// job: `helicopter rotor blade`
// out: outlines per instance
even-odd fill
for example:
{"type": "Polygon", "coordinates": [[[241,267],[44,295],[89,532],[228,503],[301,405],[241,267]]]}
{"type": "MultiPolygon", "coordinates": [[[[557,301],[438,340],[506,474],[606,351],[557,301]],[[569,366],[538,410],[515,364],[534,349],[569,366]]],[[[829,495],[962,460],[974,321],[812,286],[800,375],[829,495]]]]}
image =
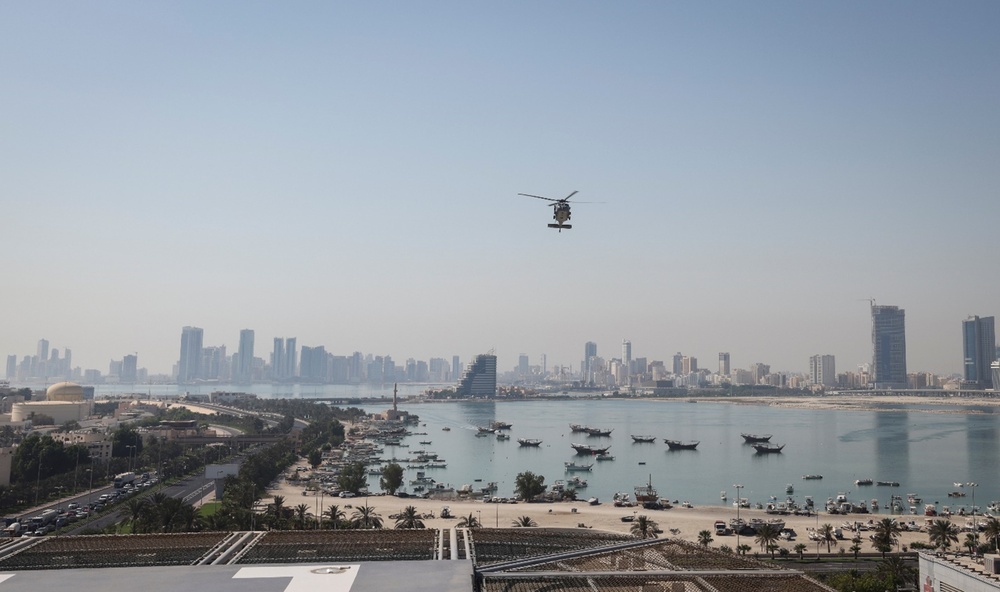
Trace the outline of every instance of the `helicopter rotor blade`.
{"type": "Polygon", "coordinates": [[[559,201],[567,201],[576,194],[578,193],[578,190],[575,190],[566,197],[559,201]]]}
{"type": "Polygon", "coordinates": [[[564,201],[562,200],[555,199],[542,196],[532,195],[533,194],[518,193],[518,195],[523,196],[531,197],[544,200],[556,202],[561,201],[564,201]]]}

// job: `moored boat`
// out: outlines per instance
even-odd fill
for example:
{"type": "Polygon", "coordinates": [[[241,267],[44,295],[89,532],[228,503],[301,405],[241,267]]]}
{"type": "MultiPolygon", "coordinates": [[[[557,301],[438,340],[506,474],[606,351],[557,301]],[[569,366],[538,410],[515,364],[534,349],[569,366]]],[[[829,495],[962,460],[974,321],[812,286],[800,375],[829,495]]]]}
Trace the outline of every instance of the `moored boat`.
{"type": "Polygon", "coordinates": [[[635,443],[651,443],[655,442],[656,437],[647,435],[631,435],[631,437],[635,443]]]}
{"type": "Polygon", "coordinates": [[[869,486],[873,484],[873,480],[869,478],[861,478],[863,479],[859,479],[855,480],[855,484],[858,486],[869,486]]]}
{"type": "Polygon", "coordinates": [[[590,426],[584,428],[584,431],[590,436],[609,437],[614,429],[605,430],[600,428],[588,427],[590,426]]]}
{"type": "Polygon", "coordinates": [[[594,464],[579,464],[569,461],[565,461],[564,466],[566,471],[591,471],[594,464]]]}
{"type": "Polygon", "coordinates": [[[659,500],[657,490],[651,485],[651,473],[647,485],[639,485],[634,488],[635,499],[636,503],[655,502],[659,500]]]}
{"type": "Polygon", "coordinates": [[[569,424],[571,431],[575,433],[580,432],[586,432],[588,428],[584,426],[577,424],[569,424]]]}
{"type": "Polygon", "coordinates": [[[611,461],[615,460],[615,457],[605,452],[606,453],[601,453],[596,455],[596,457],[595,457],[597,461],[611,461]]]}
{"type": "Polygon", "coordinates": [[[533,439],[523,438],[517,440],[521,446],[532,447],[539,447],[543,440],[538,439],[533,439]]]}
{"type": "Polygon", "coordinates": [[[690,441],[686,442],[674,440],[666,439],[664,441],[668,446],[669,450],[692,450],[696,449],[700,441],[690,441]]]}
{"type": "Polygon", "coordinates": [[[598,447],[582,444],[572,443],[571,446],[579,454],[583,455],[588,454],[593,455],[606,453],[609,450],[610,446],[606,447],[598,447]]]}
{"type": "Polygon", "coordinates": [[[751,444],[752,446],[758,454],[781,453],[781,452],[785,445],[784,444],[778,445],[777,445],[764,442],[760,443],[755,443],[751,444]]]}
{"type": "Polygon", "coordinates": [[[771,434],[764,434],[762,435],[745,433],[741,433],[741,435],[744,439],[746,443],[753,443],[768,442],[772,436],[771,434]]]}
{"type": "Polygon", "coordinates": [[[807,474],[802,476],[802,479],[807,480],[818,480],[823,478],[823,476],[819,474],[807,474]]]}
{"type": "Polygon", "coordinates": [[[885,486],[896,487],[900,486],[900,483],[896,481],[883,481],[881,480],[876,482],[876,485],[881,486],[885,486]]]}

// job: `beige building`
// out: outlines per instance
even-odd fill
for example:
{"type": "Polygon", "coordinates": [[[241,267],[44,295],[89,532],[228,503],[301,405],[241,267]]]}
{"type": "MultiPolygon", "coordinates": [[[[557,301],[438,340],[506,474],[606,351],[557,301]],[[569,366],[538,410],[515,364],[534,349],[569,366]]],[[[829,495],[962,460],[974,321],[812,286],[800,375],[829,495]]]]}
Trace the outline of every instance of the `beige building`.
{"type": "Polygon", "coordinates": [[[84,399],[84,391],[80,385],[69,382],[62,382],[50,386],[46,392],[46,399],[42,401],[30,401],[14,403],[11,410],[11,423],[30,421],[34,416],[41,415],[51,417],[56,425],[60,425],[70,421],[81,421],[89,417],[93,402],[84,399]]]}

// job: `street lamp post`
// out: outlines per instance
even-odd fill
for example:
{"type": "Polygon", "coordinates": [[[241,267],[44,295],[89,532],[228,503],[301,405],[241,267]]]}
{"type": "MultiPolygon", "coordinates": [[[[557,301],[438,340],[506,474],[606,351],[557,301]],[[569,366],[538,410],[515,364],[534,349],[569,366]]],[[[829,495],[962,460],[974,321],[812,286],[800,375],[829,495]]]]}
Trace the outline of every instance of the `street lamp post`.
{"type": "Polygon", "coordinates": [[[87,470],[90,474],[90,486],[88,490],[87,502],[88,508],[90,507],[92,500],[93,484],[93,480],[94,472],[92,468],[88,468],[87,470]]]}
{"type": "Polygon", "coordinates": [[[974,539],[976,546],[976,551],[978,551],[978,525],[976,521],[975,491],[975,488],[978,487],[978,484],[974,482],[969,482],[965,485],[972,489],[972,515],[973,533],[974,539]]]}
{"type": "Polygon", "coordinates": [[[742,529],[742,524],[740,520],[740,510],[742,503],[741,495],[740,494],[741,490],[744,486],[741,484],[735,484],[732,486],[736,489],[737,495],[736,494],[737,516],[736,526],[737,542],[737,554],[740,554],[740,532],[742,529]]]}

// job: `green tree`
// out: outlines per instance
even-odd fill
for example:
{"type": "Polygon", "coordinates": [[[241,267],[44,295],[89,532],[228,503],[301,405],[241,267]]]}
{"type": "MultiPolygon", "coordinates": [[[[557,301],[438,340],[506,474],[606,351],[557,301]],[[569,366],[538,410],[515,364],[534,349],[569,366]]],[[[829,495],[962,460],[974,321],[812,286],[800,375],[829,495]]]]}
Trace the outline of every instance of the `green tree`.
{"type": "Polygon", "coordinates": [[[698,542],[705,547],[709,546],[713,540],[712,532],[706,529],[699,532],[698,535],[698,542]]]}
{"type": "Polygon", "coordinates": [[[537,523],[529,516],[526,515],[519,517],[512,521],[512,526],[517,527],[537,527],[537,523]]]}
{"type": "Polygon", "coordinates": [[[343,491],[348,491],[356,494],[367,485],[367,477],[365,464],[360,462],[352,462],[342,468],[340,474],[337,479],[338,487],[343,491]]]}
{"type": "Polygon", "coordinates": [[[917,580],[917,571],[908,563],[904,557],[898,555],[894,555],[886,558],[879,562],[876,571],[886,583],[885,589],[899,589],[899,587],[910,585],[915,587],[917,580]]]}
{"type": "Polygon", "coordinates": [[[294,507],[296,528],[299,530],[306,530],[307,516],[310,507],[306,504],[300,504],[294,507]]]}
{"type": "Polygon", "coordinates": [[[836,546],[838,543],[836,536],[834,527],[828,523],[824,523],[817,531],[821,541],[826,543],[828,554],[831,550],[831,545],[836,546]]]}
{"type": "Polygon", "coordinates": [[[753,549],[752,548],[751,546],[744,543],[740,544],[737,548],[738,553],[742,555],[746,555],[746,553],[753,549]]]}
{"type": "Polygon", "coordinates": [[[515,479],[515,491],[520,498],[528,502],[532,501],[538,496],[545,492],[546,487],[544,484],[545,476],[537,475],[530,471],[525,471],[517,475],[515,479]]]}
{"type": "Polygon", "coordinates": [[[644,514],[642,515],[638,515],[630,528],[631,534],[643,539],[658,537],[658,527],[657,523],[644,514]]]}
{"type": "Polygon", "coordinates": [[[894,518],[887,518],[880,519],[875,525],[872,542],[874,548],[882,553],[883,560],[887,554],[897,543],[902,532],[902,528],[894,518]]]}
{"type": "Polygon", "coordinates": [[[280,495],[274,495],[271,506],[269,509],[271,523],[275,529],[282,530],[285,526],[285,497],[280,495]]]}
{"type": "Polygon", "coordinates": [[[469,516],[463,516],[456,525],[456,527],[461,528],[477,528],[482,526],[479,521],[474,514],[470,512],[469,516]]]}
{"type": "Polygon", "coordinates": [[[346,515],[344,511],[340,509],[338,505],[330,505],[324,513],[325,519],[325,523],[334,529],[338,529],[342,527],[343,523],[346,519],[346,515]]]}
{"type": "Polygon", "coordinates": [[[396,520],[395,527],[397,529],[421,529],[425,528],[424,522],[422,520],[420,515],[415,507],[411,505],[406,507],[404,509],[396,520]]]}
{"type": "Polygon", "coordinates": [[[859,536],[855,536],[852,540],[852,545],[849,549],[854,555],[854,559],[857,560],[859,553],[863,549],[861,544],[862,540],[859,536]]]}
{"type": "Polygon", "coordinates": [[[793,550],[797,553],[800,560],[802,560],[805,552],[808,548],[806,544],[803,543],[799,543],[794,546],[793,550]]]}
{"type": "Polygon", "coordinates": [[[978,537],[973,533],[967,533],[966,537],[963,543],[963,546],[968,549],[970,554],[974,554],[978,546],[978,537]]]}
{"type": "Polygon", "coordinates": [[[772,524],[765,523],[755,528],[756,532],[755,540],[761,547],[761,551],[770,550],[773,558],[776,544],[779,539],[780,531],[772,524]]]}
{"type": "Polygon", "coordinates": [[[984,529],[984,536],[987,541],[991,541],[994,545],[996,551],[1000,553],[1000,519],[990,516],[987,520],[984,529]]]}
{"type": "Polygon", "coordinates": [[[934,546],[943,550],[947,550],[953,542],[958,543],[958,528],[948,520],[942,519],[936,519],[930,525],[927,531],[930,541],[934,546]]]}
{"type": "Polygon", "coordinates": [[[314,469],[318,467],[322,464],[322,453],[320,449],[314,449],[308,453],[307,459],[311,467],[314,469]]]}
{"type": "Polygon", "coordinates": [[[375,512],[375,508],[368,506],[367,501],[365,506],[357,506],[351,520],[352,527],[358,529],[382,529],[382,520],[379,514],[375,512]]]}
{"type": "Polygon", "coordinates": [[[404,471],[402,467],[396,463],[390,463],[382,468],[380,480],[380,487],[390,495],[395,495],[397,490],[402,486],[404,471]]]}

